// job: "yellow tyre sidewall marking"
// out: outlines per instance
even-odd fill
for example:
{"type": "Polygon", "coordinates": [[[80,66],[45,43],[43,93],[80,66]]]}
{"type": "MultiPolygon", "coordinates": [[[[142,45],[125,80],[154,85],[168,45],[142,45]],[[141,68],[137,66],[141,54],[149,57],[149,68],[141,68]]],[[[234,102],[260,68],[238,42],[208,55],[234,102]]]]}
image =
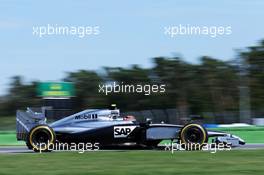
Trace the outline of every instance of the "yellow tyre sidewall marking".
{"type": "Polygon", "coordinates": [[[32,144],[33,149],[40,150],[38,149],[45,150],[50,146],[50,144],[54,142],[54,137],[53,133],[49,127],[47,126],[37,126],[39,127],[35,127],[30,133],[30,135],[29,139],[31,146],[32,144]],[[47,129],[51,135],[51,140],[49,145],[45,145],[47,146],[43,149],[39,148],[32,142],[32,139],[33,133],[37,130],[39,129],[47,129]]]}
{"type": "Polygon", "coordinates": [[[183,135],[184,131],[188,128],[192,126],[194,126],[200,128],[202,131],[204,138],[201,144],[204,144],[206,139],[206,130],[205,132],[204,128],[197,124],[191,124],[187,125],[182,129],[181,134],[181,140],[186,144],[187,143],[183,135]]]}

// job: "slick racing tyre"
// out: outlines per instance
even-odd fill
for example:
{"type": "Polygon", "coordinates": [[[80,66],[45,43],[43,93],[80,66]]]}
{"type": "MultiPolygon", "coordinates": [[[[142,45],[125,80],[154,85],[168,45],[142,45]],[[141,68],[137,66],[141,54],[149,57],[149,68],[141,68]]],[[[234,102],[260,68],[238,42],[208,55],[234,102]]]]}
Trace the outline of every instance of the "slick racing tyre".
{"type": "Polygon", "coordinates": [[[186,150],[200,150],[208,141],[208,136],[207,132],[205,128],[198,124],[191,123],[184,126],[181,130],[179,136],[180,146],[186,150]]]}
{"type": "Polygon", "coordinates": [[[29,133],[28,136],[26,144],[29,149],[31,149],[36,152],[45,152],[50,151],[49,149],[51,145],[55,143],[55,139],[56,140],[54,131],[49,126],[45,125],[39,125],[32,128],[29,133]]]}

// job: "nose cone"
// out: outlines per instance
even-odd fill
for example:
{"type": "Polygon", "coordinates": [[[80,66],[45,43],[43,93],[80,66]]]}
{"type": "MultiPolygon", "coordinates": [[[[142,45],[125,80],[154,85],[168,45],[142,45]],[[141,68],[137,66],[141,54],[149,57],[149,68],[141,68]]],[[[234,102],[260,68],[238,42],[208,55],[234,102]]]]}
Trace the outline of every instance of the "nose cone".
{"type": "Polygon", "coordinates": [[[239,142],[240,145],[245,145],[247,143],[242,139],[240,137],[239,142]]]}
{"type": "Polygon", "coordinates": [[[241,145],[245,145],[246,143],[244,140],[239,137],[235,135],[233,135],[230,137],[237,138],[239,141],[240,146],[241,145]]]}

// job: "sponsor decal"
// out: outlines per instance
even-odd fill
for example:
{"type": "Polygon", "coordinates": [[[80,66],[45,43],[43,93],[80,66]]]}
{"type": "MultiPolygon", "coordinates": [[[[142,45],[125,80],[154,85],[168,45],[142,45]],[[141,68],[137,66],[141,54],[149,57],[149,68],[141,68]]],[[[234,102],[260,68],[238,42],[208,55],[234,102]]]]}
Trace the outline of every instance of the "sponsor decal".
{"type": "Polygon", "coordinates": [[[135,126],[115,126],[114,129],[114,138],[126,138],[131,132],[132,134],[132,131],[137,127],[135,126]]]}
{"type": "Polygon", "coordinates": [[[75,116],[75,120],[89,119],[96,119],[98,117],[97,114],[84,114],[86,115],[81,115],[75,116]]]}

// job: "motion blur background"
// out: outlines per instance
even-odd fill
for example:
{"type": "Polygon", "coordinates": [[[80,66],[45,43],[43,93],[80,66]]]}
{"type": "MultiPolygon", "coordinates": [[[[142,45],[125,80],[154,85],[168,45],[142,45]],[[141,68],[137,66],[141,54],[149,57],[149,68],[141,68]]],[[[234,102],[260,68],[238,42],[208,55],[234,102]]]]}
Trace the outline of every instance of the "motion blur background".
{"type": "MultiPolygon", "coordinates": [[[[143,0],[47,0],[43,1],[29,0],[0,0],[0,174],[48,174],[115,174],[194,174],[198,175],[213,174],[256,174],[263,175],[264,119],[264,15],[264,0],[223,0],[219,1],[205,0],[143,0]],[[79,154],[75,152],[57,152],[38,154],[27,153],[25,142],[16,140],[16,110],[24,110],[28,107],[34,107],[49,106],[46,110],[47,121],[50,122],[87,108],[107,108],[112,104],[116,104],[121,111],[121,116],[134,115],[140,122],[150,117],[155,122],[163,122],[183,124],[192,119],[203,123],[205,127],[217,131],[221,131],[235,135],[245,140],[246,145],[230,151],[222,151],[212,154],[207,151],[177,151],[173,154],[167,151],[135,150],[113,150],[90,152],[79,154]],[[153,93],[149,96],[139,93],[99,93],[99,85],[115,82],[126,84],[141,85],[166,84],[166,93],[153,93]],[[50,26],[98,27],[99,34],[86,36],[82,38],[75,35],[46,35],[42,37],[33,34],[33,27],[50,26]],[[231,29],[231,33],[214,37],[210,34],[196,35],[179,35],[172,37],[165,32],[165,28],[175,26],[223,27],[231,29]]],[[[172,141],[164,140],[163,145],[172,141]]]]}
{"type": "Polygon", "coordinates": [[[131,114],[143,118],[150,117],[156,120],[176,123],[189,118],[192,115],[204,117],[204,123],[232,123],[237,122],[252,123],[252,118],[264,117],[264,83],[264,57],[263,24],[259,21],[264,15],[262,1],[222,1],[221,3],[205,0],[200,2],[190,1],[178,3],[171,1],[149,2],[130,2],[114,1],[108,2],[76,1],[67,3],[47,1],[42,3],[31,1],[1,1],[0,20],[1,40],[0,89],[1,93],[0,102],[0,120],[3,124],[6,119],[15,116],[16,109],[24,109],[28,107],[36,107],[45,105],[44,100],[37,96],[37,86],[39,82],[48,81],[59,81],[72,82],[76,90],[71,106],[73,112],[88,108],[107,108],[110,104],[115,103],[125,116],[131,114]],[[49,24],[68,25],[99,25],[101,34],[97,37],[77,38],[70,36],[48,36],[42,39],[32,35],[32,27],[49,24]],[[177,24],[213,26],[232,26],[232,35],[214,38],[207,36],[181,36],[174,38],[169,38],[164,35],[164,26],[177,24]],[[158,93],[147,96],[143,94],[125,93],[107,95],[98,92],[98,85],[115,81],[126,84],[166,84],[166,93],[158,93]]]}

